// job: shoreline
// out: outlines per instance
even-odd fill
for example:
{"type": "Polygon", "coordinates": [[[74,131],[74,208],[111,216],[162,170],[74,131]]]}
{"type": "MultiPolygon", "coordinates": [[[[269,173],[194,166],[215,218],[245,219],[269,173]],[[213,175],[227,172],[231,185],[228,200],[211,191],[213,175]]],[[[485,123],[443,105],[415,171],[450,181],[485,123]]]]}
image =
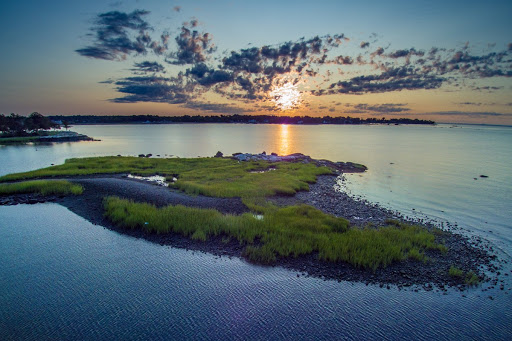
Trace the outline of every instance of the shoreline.
{"type": "Polygon", "coordinates": [[[65,142],[93,141],[100,141],[86,135],[78,133],[71,131],[66,131],[56,134],[52,135],[34,136],[6,137],[0,137],[0,145],[11,145],[33,143],[42,143],[65,142]]]}
{"type": "MultiPolygon", "coordinates": [[[[149,233],[141,230],[128,230],[117,227],[103,216],[103,196],[114,195],[140,202],[149,202],[159,207],[180,204],[187,206],[216,209],[223,213],[240,214],[249,211],[239,198],[220,198],[201,196],[191,196],[177,190],[155,185],[142,180],[128,179],[125,174],[72,177],[65,177],[66,180],[84,185],[84,194],[77,196],[57,196],[43,197],[39,195],[20,195],[0,198],[0,205],[31,204],[42,202],[54,202],[63,206],[92,223],[123,234],[164,245],[208,253],[218,256],[236,257],[248,261],[242,255],[245,246],[236,241],[224,242],[221,237],[213,237],[206,242],[196,241],[174,233],[164,234],[149,233]]],[[[394,263],[385,268],[380,268],[374,273],[369,270],[356,268],[348,263],[320,261],[315,253],[304,256],[280,258],[271,266],[279,266],[297,272],[297,276],[310,276],[327,280],[359,282],[389,287],[393,285],[400,289],[409,287],[426,290],[446,291],[449,286],[462,291],[468,287],[455,278],[449,278],[446,273],[451,264],[462,265],[465,272],[472,271],[478,273],[481,266],[486,267],[487,277],[481,281],[497,285],[498,279],[494,277],[498,269],[493,263],[496,257],[473,243],[468,238],[450,231],[445,231],[439,236],[450,251],[443,256],[431,251],[425,254],[432,260],[425,263],[412,260],[406,260],[394,263]]],[[[327,213],[348,218],[352,224],[360,226],[367,225],[382,226],[386,219],[399,219],[406,222],[405,217],[364,200],[359,201],[334,188],[337,177],[333,175],[318,176],[317,182],[309,185],[311,190],[298,192],[295,196],[275,196],[268,199],[278,205],[290,205],[301,203],[311,205],[327,213]]],[[[409,220],[408,222],[425,225],[423,222],[409,220]]]]}

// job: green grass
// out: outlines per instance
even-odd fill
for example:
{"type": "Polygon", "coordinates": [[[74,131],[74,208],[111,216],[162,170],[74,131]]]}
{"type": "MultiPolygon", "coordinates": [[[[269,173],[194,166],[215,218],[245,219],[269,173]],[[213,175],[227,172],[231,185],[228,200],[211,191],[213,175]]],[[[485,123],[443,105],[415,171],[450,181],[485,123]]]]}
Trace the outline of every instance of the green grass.
{"type": "Polygon", "coordinates": [[[317,175],[332,174],[332,170],[326,167],[318,167],[312,164],[282,162],[274,163],[263,161],[242,162],[226,158],[183,158],[155,159],[132,157],[94,157],[90,158],[68,159],[64,164],[27,172],[7,175],[0,177],[0,182],[48,177],[100,174],[130,173],[144,176],[158,174],[170,179],[175,176],[179,179],[171,186],[190,194],[199,194],[217,197],[237,197],[248,198],[263,197],[278,194],[292,195],[301,190],[309,190],[309,183],[315,183],[317,175]],[[270,167],[276,167],[275,171],[263,173],[251,173],[251,171],[268,169],[270,167]]]}
{"type": "Polygon", "coordinates": [[[244,254],[249,260],[260,263],[272,263],[279,257],[295,257],[307,254],[316,253],[321,260],[336,262],[343,261],[359,267],[375,270],[380,267],[385,267],[393,262],[414,258],[416,253],[423,260],[422,253],[427,249],[440,249],[441,245],[435,243],[435,236],[424,228],[417,226],[403,224],[375,229],[362,229],[351,227],[346,219],[334,217],[307,205],[291,206],[281,208],[270,205],[259,207],[263,214],[263,219],[257,219],[251,212],[239,216],[224,214],[212,209],[201,209],[182,206],[168,206],[161,209],[146,203],[139,203],[115,197],[109,197],[104,200],[105,214],[115,225],[130,229],[143,229],[149,232],[163,233],[174,232],[203,242],[214,236],[221,236],[225,240],[234,238],[246,246],[244,254]]]}
{"type": "Polygon", "coordinates": [[[77,184],[73,184],[67,181],[61,180],[34,180],[32,181],[28,181],[5,184],[0,184],[0,195],[24,194],[31,193],[39,193],[43,195],[62,194],[69,194],[78,195],[83,193],[83,186],[77,184]]]}
{"type": "Polygon", "coordinates": [[[480,283],[480,279],[479,278],[473,271],[469,271],[466,275],[464,281],[468,286],[476,286],[480,283]]]}
{"type": "Polygon", "coordinates": [[[39,140],[39,136],[28,136],[24,137],[0,137],[0,144],[8,144],[23,143],[34,142],[39,140]]]}
{"type": "Polygon", "coordinates": [[[50,136],[57,135],[63,133],[60,131],[41,131],[36,135],[30,136],[8,137],[4,137],[0,134],[0,145],[3,144],[20,144],[32,142],[37,142],[39,141],[41,136],[50,136]]]}
{"type": "Polygon", "coordinates": [[[479,284],[480,283],[480,279],[479,278],[473,271],[469,271],[466,273],[461,269],[452,265],[449,270],[449,275],[452,277],[463,279],[465,284],[469,286],[475,286],[479,284]]]}
{"type": "Polygon", "coordinates": [[[449,270],[449,275],[453,277],[463,277],[464,273],[464,271],[452,265],[449,270]]]}

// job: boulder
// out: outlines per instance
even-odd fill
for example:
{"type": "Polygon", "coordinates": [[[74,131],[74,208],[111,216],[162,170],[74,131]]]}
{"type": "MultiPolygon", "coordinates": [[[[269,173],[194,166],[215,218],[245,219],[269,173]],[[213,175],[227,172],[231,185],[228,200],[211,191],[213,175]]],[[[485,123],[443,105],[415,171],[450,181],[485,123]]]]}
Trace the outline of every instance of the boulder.
{"type": "Polygon", "coordinates": [[[219,158],[223,157],[223,153],[220,151],[218,151],[215,155],[214,157],[219,158]]]}

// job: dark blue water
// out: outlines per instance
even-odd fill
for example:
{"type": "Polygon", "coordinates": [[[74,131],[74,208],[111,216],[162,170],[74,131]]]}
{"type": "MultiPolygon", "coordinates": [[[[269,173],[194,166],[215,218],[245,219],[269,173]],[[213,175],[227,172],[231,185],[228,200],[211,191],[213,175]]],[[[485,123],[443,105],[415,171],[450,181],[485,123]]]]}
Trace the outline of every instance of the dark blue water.
{"type": "Polygon", "coordinates": [[[413,126],[190,125],[82,126],[73,128],[103,141],[95,142],[16,146],[0,146],[0,175],[34,169],[64,162],[65,158],[104,155],[148,153],[179,157],[213,156],[219,149],[225,153],[273,151],[282,154],[300,152],[319,158],[364,163],[370,168],[367,173],[345,176],[344,189],[407,214],[423,214],[441,220],[459,223],[463,234],[478,235],[491,242],[501,258],[508,262],[502,271],[503,291],[488,284],[463,293],[417,292],[300,277],[288,270],[250,265],[238,259],[227,259],[165,247],[125,236],[91,224],[56,204],[43,204],[0,208],[0,339],[243,339],[469,339],[512,340],[512,303],[510,255],[512,251],[512,127],[465,126],[461,128],[413,126]]]}
{"type": "Polygon", "coordinates": [[[510,289],[485,292],[476,289],[465,293],[415,292],[349,283],[306,278],[284,269],[250,265],[238,259],[218,258],[210,255],[166,247],[119,234],[91,224],[57,204],[0,206],[0,339],[64,340],[133,339],[235,339],[248,340],[291,339],[305,340],[322,339],[473,339],[506,340],[511,338],[512,304],[510,289]]]}

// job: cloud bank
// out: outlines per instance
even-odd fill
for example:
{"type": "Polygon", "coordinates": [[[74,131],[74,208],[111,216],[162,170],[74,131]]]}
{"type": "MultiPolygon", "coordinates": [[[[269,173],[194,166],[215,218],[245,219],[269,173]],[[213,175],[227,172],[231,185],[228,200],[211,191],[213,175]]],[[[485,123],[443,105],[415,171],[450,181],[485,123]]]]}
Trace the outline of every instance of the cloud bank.
{"type": "MultiPolygon", "coordinates": [[[[239,112],[237,108],[222,104],[216,105],[201,100],[202,95],[210,93],[230,100],[266,106],[265,102],[271,102],[276,89],[290,84],[299,88],[301,92],[313,96],[357,95],[450,88],[457,90],[466,88],[475,91],[494,91],[503,88],[499,86],[481,84],[482,80],[512,77],[512,43],[500,48],[491,44],[487,46],[494,51],[479,54],[473,51],[469,43],[450,49],[433,47],[427,50],[412,48],[391,49],[389,44],[380,44],[376,34],[350,48],[350,40],[343,32],[292,40],[277,44],[218,52],[212,34],[203,30],[196,19],[180,24],[173,38],[166,32],[157,32],[146,19],[149,13],[145,10],[136,10],[131,12],[111,11],[96,15],[93,19],[89,34],[90,44],[76,50],[78,54],[85,57],[110,61],[118,61],[144,56],[146,60],[133,63],[132,76],[104,82],[113,84],[120,96],[111,100],[117,103],[150,102],[177,104],[187,103],[186,107],[209,111],[220,110],[239,112]]],[[[354,112],[398,113],[410,110],[403,104],[391,104],[371,105],[362,103],[351,108],[354,112]]],[[[177,6],[171,9],[180,13],[181,7],[177,6]]]]}

